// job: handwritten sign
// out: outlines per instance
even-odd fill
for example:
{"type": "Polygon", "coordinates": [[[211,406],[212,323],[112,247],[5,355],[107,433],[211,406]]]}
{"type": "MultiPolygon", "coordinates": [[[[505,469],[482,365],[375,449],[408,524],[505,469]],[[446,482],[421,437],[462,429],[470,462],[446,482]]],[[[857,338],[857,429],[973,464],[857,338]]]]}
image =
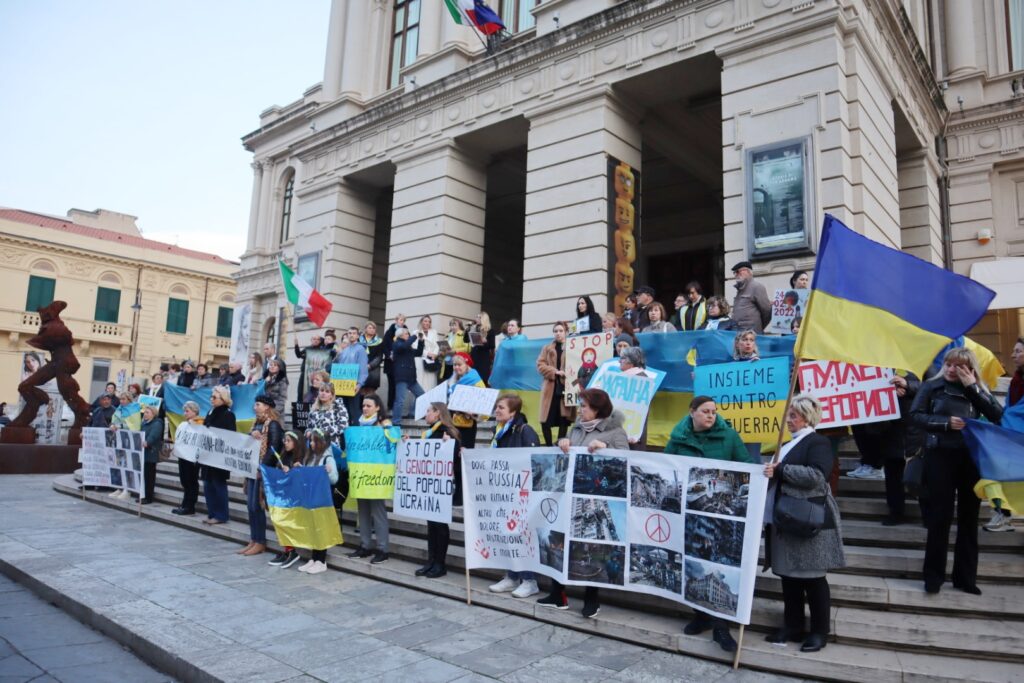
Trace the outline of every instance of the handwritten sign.
{"type": "Polygon", "coordinates": [[[738,432],[745,443],[774,444],[782,427],[783,411],[789,387],[789,357],[771,357],[758,360],[696,366],[694,381],[694,395],[708,395],[715,399],[719,413],[738,432]]]}
{"type": "Polygon", "coordinates": [[[490,415],[499,396],[499,390],[465,385],[457,385],[448,403],[449,410],[453,412],[461,412],[476,415],[490,415]]]}
{"type": "Polygon", "coordinates": [[[438,439],[410,439],[400,443],[397,450],[395,469],[394,514],[411,518],[450,524],[452,520],[453,495],[455,487],[454,452],[455,441],[438,439]]]}
{"type": "Polygon", "coordinates": [[[349,397],[354,396],[356,392],[359,373],[359,364],[349,364],[335,363],[331,365],[331,380],[337,396],[349,397]]]}
{"type": "Polygon", "coordinates": [[[613,357],[613,331],[599,331],[567,338],[564,345],[565,359],[565,389],[563,397],[565,406],[577,406],[579,402],[579,393],[585,388],[602,363],[613,357]]]}
{"type": "Polygon", "coordinates": [[[422,420],[426,414],[427,409],[431,403],[447,403],[447,392],[448,386],[447,382],[442,382],[429,391],[416,398],[414,416],[416,420],[422,420]]]}
{"type": "Polygon", "coordinates": [[[138,402],[141,407],[152,406],[158,412],[162,404],[162,398],[145,394],[144,394],[137,397],[138,402]]]}
{"type": "Polygon", "coordinates": [[[811,361],[802,363],[799,367],[799,380],[802,391],[818,398],[822,405],[822,419],[818,427],[837,427],[898,419],[901,413],[895,386],[890,383],[894,375],[893,369],[868,366],[856,365],[839,361],[811,361]]]}
{"type": "Polygon", "coordinates": [[[811,289],[777,289],[772,304],[772,318],[765,330],[766,334],[786,335],[793,334],[793,321],[798,317],[803,317],[811,289]]]}
{"type": "Polygon", "coordinates": [[[292,423],[293,429],[300,431],[304,431],[307,427],[310,408],[311,404],[306,402],[292,402],[292,423]]]}
{"type": "Polygon", "coordinates": [[[246,434],[184,422],[179,425],[175,435],[174,454],[181,459],[229,471],[234,474],[252,479],[256,478],[260,462],[260,442],[246,434]]]}
{"type": "Polygon", "coordinates": [[[637,440],[641,438],[648,415],[651,402],[667,373],[650,367],[645,368],[642,375],[624,374],[619,368],[618,360],[613,359],[601,365],[588,387],[601,389],[608,393],[614,407],[623,413],[625,420],[624,427],[630,439],[637,440]]]}
{"type": "Polygon", "coordinates": [[[391,427],[349,427],[345,432],[346,455],[349,471],[350,497],[358,499],[391,499],[395,489],[395,464],[397,444],[401,442],[401,429],[395,425],[391,427]]]}

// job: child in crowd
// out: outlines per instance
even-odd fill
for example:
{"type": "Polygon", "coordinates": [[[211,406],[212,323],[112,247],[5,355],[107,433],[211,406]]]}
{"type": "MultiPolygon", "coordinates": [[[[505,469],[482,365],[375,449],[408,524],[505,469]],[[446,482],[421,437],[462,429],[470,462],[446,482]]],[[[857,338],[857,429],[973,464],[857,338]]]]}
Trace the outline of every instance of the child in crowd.
{"type": "MultiPolygon", "coordinates": [[[[311,434],[309,450],[301,464],[308,467],[324,467],[327,471],[331,486],[337,485],[339,474],[333,457],[329,439],[320,429],[314,429],[311,434]]],[[[299,568],[299,571],[310,574],[318,574],[327,571],[326,559],[327,549],[313,549],[310,560],[299,568]]]]}
{"type": "MultiPolygon", "coordinates": [[[[287,431],[284,436],[282,452],[277,454],[277,466],[283,471],[287,473],[291,467],[301,465],[306,456],[304,443],[294,431],[287,431]]],[[[295,564],[300,558],[294,547],[290,546],[284,546],[281,552],[268,561],[269,565],[282,568],[288,568],[295,564]]]]}

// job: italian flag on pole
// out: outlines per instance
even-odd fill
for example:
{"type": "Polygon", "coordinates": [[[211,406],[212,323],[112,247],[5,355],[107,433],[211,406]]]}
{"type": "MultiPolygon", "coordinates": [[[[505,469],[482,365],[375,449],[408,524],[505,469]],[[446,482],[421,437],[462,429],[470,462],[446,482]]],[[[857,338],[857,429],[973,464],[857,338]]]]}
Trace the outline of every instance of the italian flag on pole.
{"type": "Polygon", "coordinates": [[[456,24],[473,26],[486,35],[490,35],[506,29],[500,17],[482,0],[443,0],[456,24]]]}
{"type": "Polygon", "coordinates": [[[332,304],[283,262],[279,260],[279,265],[286,295],[290,303],[294,306],[304,310],[308,318],[318,326],[323,326],[329,313],[332,309],[332,304]]]}

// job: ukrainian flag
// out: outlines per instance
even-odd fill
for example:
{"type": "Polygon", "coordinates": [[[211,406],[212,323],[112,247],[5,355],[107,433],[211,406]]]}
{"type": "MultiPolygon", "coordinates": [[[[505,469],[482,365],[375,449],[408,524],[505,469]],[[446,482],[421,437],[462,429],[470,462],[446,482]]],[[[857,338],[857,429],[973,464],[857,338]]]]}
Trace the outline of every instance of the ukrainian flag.
{"type": "MultiPolygon", "coordinates": [[[[184,421],[183,406],[187,401],[194,401],[200,406],[200,417],[205,416],[211,409],[212,388],[206,387],[195,390],[176,385],[164,384],[164,406],[169,426],[169,433],[172,440],[179,424],[184,421]]],[[[232,399],[231,410],[236,418],[236,431],[240,433],[251,433],[255,420],[254,406],[256,397],[264,392],[264,381],[255,384],[242,384],[229,387],[232,399]]]]}
{"type": "Polygon", "coordinates": [[[980,474],[980,479],[973,490],[980,499],[1000,499],[1004,509],[1010,512],[1024,511],[1024,433],[1016,432],[982,421],[970,419],[963,431],[965,441],[980,474]]]}
{"type": "Polygon", "coordinates": [[[339,522],[333,503],[330,480],[326,469],[322,467],[295,467],[286,473],[275,468],[260,466],[267,505],[280,544],[316,550],[324,550],[343,543],[339,522]]]}
{"type": "Polygon", "coordinates": [[[825,359],[923,372],[942,348],[975,326],[984,314],[996,293],[977,282],[875,242],[851,230],[833,216],[826,214],[808,307],[797,343],[797,354],[802,358],[825,359]]]}

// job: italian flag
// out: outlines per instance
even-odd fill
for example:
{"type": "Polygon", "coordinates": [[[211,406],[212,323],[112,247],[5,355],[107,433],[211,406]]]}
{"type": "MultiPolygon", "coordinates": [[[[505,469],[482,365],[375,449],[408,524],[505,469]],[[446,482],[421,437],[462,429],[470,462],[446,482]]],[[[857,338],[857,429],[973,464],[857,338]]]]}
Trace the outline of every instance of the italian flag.
{"type": "Polygon", "coordinates": [[[461,25],[471,25],[486,35],[490,35],[505,29],[505,26],[499,16],[481,0],[445,0],[445,4],[450,12],[455,23],[461,25]]]}
{"type": "Polygon", "coordinates": [[[283,262],[279,260],[279,265],[286,295],[292,305],[305,311],[307,317],[319,327],[323,326],[329,313],[332,309],[332,304],[283,262]]]}

